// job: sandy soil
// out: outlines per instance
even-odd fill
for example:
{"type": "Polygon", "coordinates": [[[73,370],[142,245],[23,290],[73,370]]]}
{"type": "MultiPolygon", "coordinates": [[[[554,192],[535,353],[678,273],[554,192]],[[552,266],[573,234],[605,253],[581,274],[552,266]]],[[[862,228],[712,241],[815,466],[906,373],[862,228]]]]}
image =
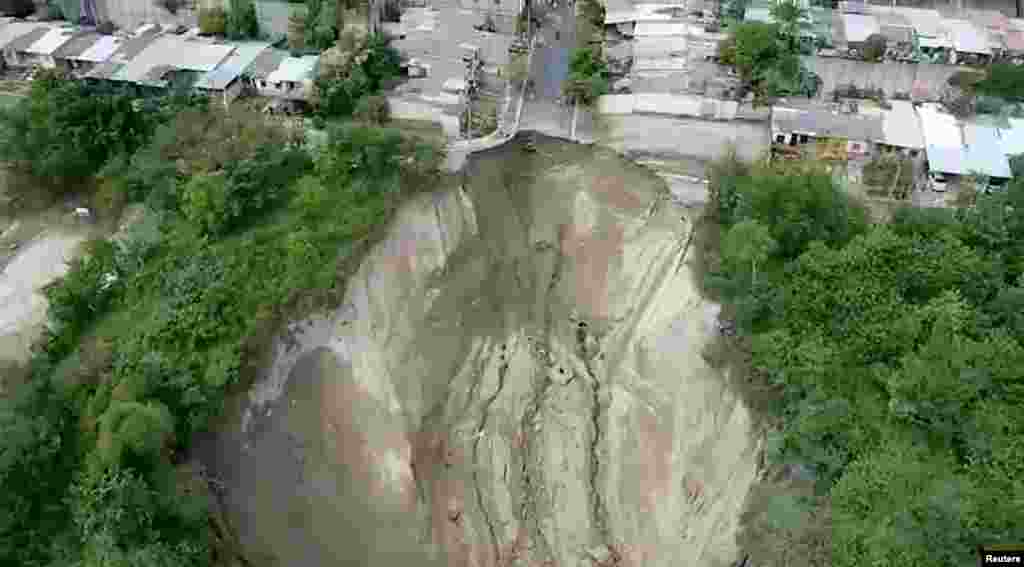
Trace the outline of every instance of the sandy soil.
{"type": "Polygon", "coordinates": [[[717,308],[699,296],[687,260],[691,212],[673,203],[664,183],[648,171],[607,152],[543,139],[531,155],[514,144],[471,158],[464,187],[426,196],[402,208],[389,236],[367,258],[349,284],[345,302],[336,312],[294,324],[275,348],[276,361],[248,394],[235,400],[218,431],[200,444],[196,456],[224,482],[223,505],[256,565],[642,566],[725,566],[736,559],[735,535],[744,499],[755,478],[758,446],[747,410],[700,354],[710,337],[717,308]]]}

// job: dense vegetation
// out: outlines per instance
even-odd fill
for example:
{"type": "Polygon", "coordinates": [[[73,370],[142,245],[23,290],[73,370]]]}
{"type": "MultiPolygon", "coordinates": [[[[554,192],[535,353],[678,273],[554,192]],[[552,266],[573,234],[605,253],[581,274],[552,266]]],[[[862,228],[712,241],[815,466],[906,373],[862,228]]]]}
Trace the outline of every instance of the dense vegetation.
{"type": "MultiPolygon", "coordinates": [[[[359,102],[368,96],[380,92],[386,83],[400,75],[400,56],[384,35],[361,36],[354,33],[345,33],[340,40],[336,48],[325,54],[320,74],[315,84],[317,99],[317,115],[322,119],[349,117],[358,109],[362,114],[374,109],[359,109],[359,102]]],[[[379,118],[385,115],[386,111],[368,113],[379,118]]],[[[381,102],[373,102],[374,106],[379,107],[381,102]]]]}
{"type": "Polygon", "coordinates": [[[1005,194],[980,196],[976,206],[958,211],[904,208],[889,225],[869,225],[864,212],[836,187],[830,175],[813,165],[747,165],[730,158],[713,167],[711,215],[721,230],[719,254],[708,275],[708,284],[730,303],[756,378],[775,394],[769,397],[775,420],[767,451],[772,462],[800,466],[816,479],[821,499],[794,503],[779,513],[790,516],[777,557],[757,556],[758,565],[896,566],[910,564],[953,566],[973,562],[975,544],[1024,540],[1024,414],[1024,223],[1024,179],[1017,179],[1005,194]],[[800,554],[784,556],[791,549],[806,550],[800,554]]]}
{"type": "Polygon", "coordinates": [[[91,176],[101,189],[143,206],[143,218],[114,239],[90,242],[87,255],[75,261],[66,277],[48,289],[50,326],[33,357],[29,379],[0,405],[0,565],[199,566],[231,558],[230,538],[218,537],[204,479],[184,463],[192,438],[220,413],[228,389],[245,382],[261,361],[270,336],[285,317],[337,296],[341,270],[352,262],[404,194],[434,184],[442,154],[438,148],[403,136],[399,131],[348,124],[330,125],[326,143],[315,148],[255,114],[221,109],[200,99],[158,98],[142,105],[160,111],[146,114],[122,93],[97,91],[44,78],[35,84],[31,95],[11,112],[0,114],[1,147],[33,173],[73,180],[91,176]]]}
{"type": "Polygon", "coordinates": [[[587,106],[594,104],[600,96],[607,94],[610,89],[608,64],[603,51],[605,7],[595,0],[583,0],[582,11],[583,16],[577,24],[577,46],[573,50],[570,57],[569,74],[563,87],[566,97],[587,106]]]}
{"type": "Polygon", "coordinates": [[[820,79],[804,67],[798,56],[802,47],[801,32],[806,25],[806,11],[794,2],[780,2],[772,6],[772,15],[777,23],[747,22],[737,23],[730,27],[730,35],[719,44],[718,55],[721,62],[734,68],[745,89],[754,93],[755,100],[759,102],[786,95],[814,96],[820,88],[820,79]]]}

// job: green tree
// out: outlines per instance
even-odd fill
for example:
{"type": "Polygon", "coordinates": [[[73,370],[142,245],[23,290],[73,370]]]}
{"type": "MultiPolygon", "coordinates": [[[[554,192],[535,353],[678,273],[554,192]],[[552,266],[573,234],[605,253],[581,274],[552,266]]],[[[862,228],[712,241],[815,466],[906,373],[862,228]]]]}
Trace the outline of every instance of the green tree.
{"type": "Polygon", "coordinates": [[[748,273],[753,287],[757,285],[757,279],[758,267],[764,264],[777,244],[772,238],[767,227],[752,219],[743,221],[731,227],[722,242],[722,252],[723,260],[727,268],[734,273],[748,273]]]}
{"type": "Polygon", "coordinates": [[[220,6],[201,9],[198,17],[200,33],[207,35],[224,35],[227,30],[228,13],[220,6]]]}
{"type": "Polygon", "coordinates": [[[361,98],[356,106],[354,117],[358,120],[374,125],[382,125],[390,121],[390,107],[387,98],[381,95],[372,95],[361,98]]]}
{"type": "Polygon", "coordinates": [[[226,35],[230,39],[236,40],[258,38],[260,34],[259,22],[254,1],[252,0],[230,0],[230,9],[227,15],[225,30],[226,35]]]}
{"type": "Polygon", "coordinates": [[[809,27],[807,11],[795,0],[781,0],[771,5],[770,14],[778,26],[779,33],[787,43],[790,51],[794,53],[798,51],[803,31],[809,27]]]}

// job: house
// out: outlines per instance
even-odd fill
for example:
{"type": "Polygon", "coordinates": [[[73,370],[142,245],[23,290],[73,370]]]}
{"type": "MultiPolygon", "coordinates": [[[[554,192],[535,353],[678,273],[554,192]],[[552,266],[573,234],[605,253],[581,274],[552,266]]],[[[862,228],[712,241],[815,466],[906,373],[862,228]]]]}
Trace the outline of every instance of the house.
{"type": "Polygon", "coordinates": [[[882,136],[871,140],[880,153],[897,152],[911,158],[923,158],[925,143],[918,115],[910,101],[892,100],[887,102],[890,108],[863,109],[861,113],[869,116],[873,115],[881,117],[882,123],[882,136]]]}
{"type": "Polygon", "coordinates": [[[950,63],[985,64],[992,60],[994,54],[991,48],[987,31],[980,30],[969,21],[965,20],[947,19],[944,24],[951,34],[953,46],[953,56],[950,63]]]}
{"type": "Polygon", "coordinates": [[[263,42],[248,42],[235,44],[233,52],[218,66],[204,75],[195,83],[194,88],[220,100],[226,107],[245,90],[252,83],[246,79],[245,73],[260,55],[271,48],[271,44],[263,42]]]}
{"type": "Polygon", "coordinates": [[[111,35],[96,35],[85,36],[79,40],[73,40],[61,48],[56,55],[57,63],[72,72],[77,76],[81,77],[87,74],[99,65],[109,60],[118,50],[124,38],[111,35]],[[79,45],[83,45],[88,41],[92,41],[85,47],[79,50],[79,45]]]}
{"type": "Polygon", "coordinates": [[[290,57],[287,52],[277,50],[265,50],[255,58],[249,72],[256,90],[260,95],[287,100],[308,101],[310,97],[319,66],[319,56],[290,57]]]}
{"type": "Polygon", "coordinates": [[[110,76],[110,80],[130,83],[144,89],[163,88],[173,86],[189,87],[201,77],[217,68],[234,50],[234,46],[185,38],[174,35],[159,35],[151,42],[110,76]]]}
{"type": "Polygon", "coordinates": [[[20,58],[26,66],[36,66],[53,70],[57,65],[54,54],[59,48],[73,39],[77,33],[70,27],[50,27],[41,37],[17,53],[20,58]]]}
{"type": "Polygon", "coordinates": [[[31,66],[23,57],[24,50],[33,44],[40,38],[47,33],[49,27],[45,23],[20,21],[10,21],[0,29],[0,47],[3,51],[4,67],[21,68],[31,66]]]}
{"type": "Polygon", "coordinates": [[[118,37],[116,41],[101,45],[94,45],[95,51],[91,53],[95,59],[106,57],[103,61],[94,63],[89,70],[83,72],[79,76],[89,81],[104,81],[111,80],[124,66],[156,40],[158,36],[153,34],[143,34],[129,37],[118,37]],[[112,48],[113,52],[108,54],[104,53],[112,48]]]}
{"type": "Polygon", "coordinates": [[[805,105],[776,106],[772,108],[771,135],[774,144],[796,147],[814,145],[819,159],[839,160],[862,159],[873,155],[875,141],[886,137],[881,116],[866,116],[841,105],[817,105],[812,103],[805,105]]]}
{"type": "Polygon", "coordinates": [[[994,185],[1002,184],[1012,176],[1000,132],[997,127],[973,122],[964,122],[945,112],[937,104],[925,104],[917,108],[926,145],[927,163],[933,189],[944,190],[949,182],[968,175],[977,174],[987,176],[994,185]]]}

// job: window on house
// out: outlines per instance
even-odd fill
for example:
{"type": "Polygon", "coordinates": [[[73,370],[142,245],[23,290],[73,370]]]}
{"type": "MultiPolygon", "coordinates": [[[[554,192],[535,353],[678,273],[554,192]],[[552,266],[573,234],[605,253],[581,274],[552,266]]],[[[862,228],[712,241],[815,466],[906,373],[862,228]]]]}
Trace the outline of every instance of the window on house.
{"type": "Polygon", "coordinates": [[[910,155],[910,157],[915,158],[917,157],[919,152],[915,149],[911,149],[909,153],[910,155]]]}
{"type": "Polygon", "coordinates": [[[784,134],[780,134],[776,136],[776,143],[782,144],[785,143],[785,136],[784,134]]]}
{"type": "Polygon", "coordinates": [[[858,143],[854,143],[852,144],[851,145],[852,151],[858,152],[861,151],[861,145],[858,143]]]}
{"type": "Polygon", "coordinates": [[[799,138],[799,143],[802,144],[807,144],[809,141],[809,136],[806,134],[801,134],[799,138]]]}

